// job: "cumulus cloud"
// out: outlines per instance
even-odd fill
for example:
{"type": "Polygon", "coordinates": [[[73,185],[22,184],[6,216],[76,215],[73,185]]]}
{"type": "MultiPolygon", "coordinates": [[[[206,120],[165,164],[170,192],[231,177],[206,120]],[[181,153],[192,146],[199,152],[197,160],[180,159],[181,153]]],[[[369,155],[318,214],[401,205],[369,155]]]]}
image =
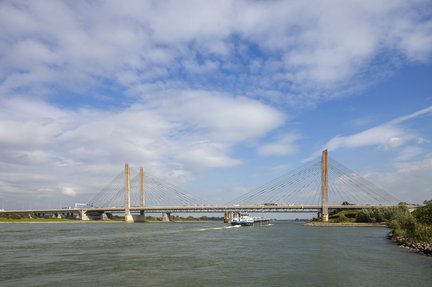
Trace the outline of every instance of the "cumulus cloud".
{"type": "Polygon", "coordinates": [[[62,190],[62,194],[66,195],[67,196],[74,196],[78,193],[71,187],[63,187],[62,190]]]}
{"type": "Polygon", "coordinates": [[[297,146],[295,142],[302,137],[299,134],[293,133],[292,134],[288,134],[281,136],[273,142],[268,143],[263,145],[258,148],[258,154],[268,156],[286,156],[294,154],[297,150],[297,146]]]}
{"type": "MultiPolygon", "coordinates": [[[[92,191],[116,173],[124,162],[141,163],[161,174],[190,175],[192,170],[240,165],[243,161],[232,152],[239,144],[258,141],[265,135],[284,124],[286,117],[274,104],[311,105],[348,93],[378,77],[388,70],[388,63],[404,64],[413,61],[428,62],[432,48],[431,18],[428,1],[339,1],[312,4],[300,1],[130,1],[126,3],[114,1],[18,1],[0,1],[0,162],[2,191],[37,190],[40,195],[56,193],[64,182],[83,182],[88,189],[76,189],[77,193],[92,191]],[[379,63],[386,63],[383,70],[379,63]]],[[[327,144],[334,149],[378,145],[384,148],[403,147],[417,136],[395,123],[388,123],[356,135],[335,137],[327,144]]],[[[258,153],[264,155],[290,155],[296,151],[295,135],[285,135],[258,146],[258,153]]]]}
{"type": "MultiPolygon", "coordinates": [[[[0,147],[2,178],[5,178],[3,191],[11,190],[17,186],[22,190],[30,192],[36,188],[43,189],[43,193],[55,193],[56,187],[71,180],[81,183],[79,193],[89,193],[99,189],[121,170],[124,162],[129,162],[135,166],[142,165],[154,175],[165,176],[177,175],[182,180],[196,170],[211,168],[236,166],[243,162],[231,155],[231,149],[242,142],[258,139],[284,123],[285,117],[281,112],[257,101],[241,97],[233,97],[222,93],[194,90],[170,91],[146,96],[146,101],[134,103],[122,109],[104,110],[85,108],[74,111],[62,110],[41,100],[29,99],[17,99],[3,100],[0,105],[0,147]],[[35,111],[29,107],[36,107],[35,111]]],[[[79,192],[74,189],[63,188],[61,193],[72,196],[79,192]]]]}
{"type": "MultiPolygon", "coordinates": [[[[432,114],[432,107],[428,107],[410,114],[399,117],[387,122],[352,135],[344,136],[339,135],[334,137],[327,142],[323,148],[332,151],[340,149],[348,149],[371,146],[381,147],[385,150],[391,149],[403,146],[408,143],[419,144],[425,141],[422,137],[406,128],[402,126],[403,123],[428,114],[432,114]]],[[[317,151],[308,159],[311,159],[319,156],[321,152],[317,151]]],[[[413,151],[412,149],[409,153],[412,155],[413,151]]],[[[408,153],[406,150],[403,152],[408,153]]],[[[407,155],[401,155],[402,157],[407,155]]]]}
{"type": "Polygon", "coordinates": [[[392,172],[370,172],[365,175],[368,179],[376,183],[381,187],[390,192],[402,201],[417,203],[421,203],[425,200],[430,200],[432,196],[432,189],[430,183],[430,176],[432,173],[432,156],[429,155],[420,160],[409,161],[396,163],[392,172]]]}
{"type": "Polygon", "coordinates": [[[125,4],[113,1],[81,2],[52,1],[41,3],[30,1],[2,1],[0,12],[0,48],[3,63],[0,67],[0,96],[14,94],[18,88],[21,92],[38,90],[40,94],[52,94],[52,86],[84,91],[104,84],[108,80],[127,89],[133,89],[144,84],[165,83],[178,81],[212,88],[236,86],[243,93],[249,89],[264,92],[248,94],[259,97],[273,91],[283,92],[285,102],[304,103],[303,98],[308,98],[309,102],[318,102],[349,91],[356,86],[353,82],[359,80],[364,84],[377,76],[378,67],[374,68],[374,77],[369,76],[365,67],[373,63],[375,58],[380,57],[380,61],[428,61],[431,52],[432,28],[427,1],[408,2],[404,1],[336,1],[329,3],[316,3],[277,1],[266,2],[254,1],[190,1],[129,1],[125,4]]]}

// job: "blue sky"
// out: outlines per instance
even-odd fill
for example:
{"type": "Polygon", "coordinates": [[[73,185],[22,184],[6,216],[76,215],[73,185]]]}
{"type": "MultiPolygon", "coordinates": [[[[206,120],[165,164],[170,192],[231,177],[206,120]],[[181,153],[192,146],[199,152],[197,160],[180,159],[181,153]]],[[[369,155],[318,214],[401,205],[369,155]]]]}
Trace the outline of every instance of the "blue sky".
{"type": "Polygon", "coordinates": [[[222,202],[241,194],[317,156],[323,148],[328,148],[331,156],[404,201],[419,202],[432,197],[431,181],[432,169],[432,67],[431,63],[432,39],[431,1],[244,1],[1,1],[0,6],[0,204],[0,208],[54,207],[88,200],[118,173],[126,161],[135,167],[142,165],[149,172],[214,202],[222,202]]]}

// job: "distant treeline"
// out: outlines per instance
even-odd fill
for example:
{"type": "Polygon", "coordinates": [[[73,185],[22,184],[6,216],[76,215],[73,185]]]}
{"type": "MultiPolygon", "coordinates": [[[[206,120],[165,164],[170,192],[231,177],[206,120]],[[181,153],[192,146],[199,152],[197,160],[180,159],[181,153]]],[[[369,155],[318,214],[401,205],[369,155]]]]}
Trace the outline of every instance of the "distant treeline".
{"type": "MultiPolygon", "coordinates": [[[[173,215],[171,215],[170,218],[171,221],[223,221],[223,217],[212,217],[206,216],[196,217],[190,216],[184,217],[173,215]]],[[[145,217],[146,221],[162,221],[162,218],[160,217],[148,216],[146,215],[145,217]]]]}

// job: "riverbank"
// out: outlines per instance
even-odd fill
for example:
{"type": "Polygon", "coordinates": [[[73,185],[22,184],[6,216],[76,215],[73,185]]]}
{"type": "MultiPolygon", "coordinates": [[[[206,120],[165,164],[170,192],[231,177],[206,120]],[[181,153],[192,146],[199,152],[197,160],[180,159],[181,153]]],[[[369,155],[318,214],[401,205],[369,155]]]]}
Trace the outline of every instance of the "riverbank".
{"type": "Polygon", "coordinates": [[[391,235],[393,234],[389,234],[388,239],[392,240],[394,242],[398,245],[403,248],[406,248],[414,251],[414,252],[429,256],[432,256],[432,242],[419,241],[404,237],[396,236],[391,235]]]}
{"type": "Polygon", "coordinates": [[[24,222],[0,222],[0,226],[2,224],[85,224],[90,223],[88,224],[99,223],[124,223],[120,221],[66,221],[62,222],[54,221],[26,221],[28,222],[22,221],[24,222]]]}
{"type": "Polygon", "coordinates": [[[315,221],[311,221],[304,224],[306,226],[326,227],[386,227],[388,226],[384,223],[367,223],[347,222],[323,222],[315,221]]]}
{"type": "MultiPolygon", "coordinates": [[[[0,224],[8,224],[39,223],[73,223],[77,224],[82,223],[124,223],[124,219],[120,219],[110,220],[112,219],[104,220],[83,220],[73,219],[41,218],[0,218],[0,224]]],[[[215,222],[215,220],[198,220],[200,219],[191,220],[187,219],[183,220],[179,219],[165,222],[159,219],[159,220],[154,219],[150,219],[139,223],[190,223],[211,222],[215,222]]]]}

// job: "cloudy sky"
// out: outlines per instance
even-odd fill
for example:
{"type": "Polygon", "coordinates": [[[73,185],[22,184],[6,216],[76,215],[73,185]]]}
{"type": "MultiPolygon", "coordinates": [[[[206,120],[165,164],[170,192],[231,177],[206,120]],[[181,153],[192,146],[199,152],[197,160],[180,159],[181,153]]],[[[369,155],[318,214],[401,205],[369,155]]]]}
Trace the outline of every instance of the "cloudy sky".
{"type": "Polygon", "coordinates": [[[318,156],[323,148],[328,148],[331,156],[404,201],[419,202],[432,197],[432,3],[428,1],[221,1],[0,1],[0,208],[57,207],[88,200],[122,170],[126,161],[136,168],[141,165],[149,172],[214,202],[228,200],[318,156]]]}

